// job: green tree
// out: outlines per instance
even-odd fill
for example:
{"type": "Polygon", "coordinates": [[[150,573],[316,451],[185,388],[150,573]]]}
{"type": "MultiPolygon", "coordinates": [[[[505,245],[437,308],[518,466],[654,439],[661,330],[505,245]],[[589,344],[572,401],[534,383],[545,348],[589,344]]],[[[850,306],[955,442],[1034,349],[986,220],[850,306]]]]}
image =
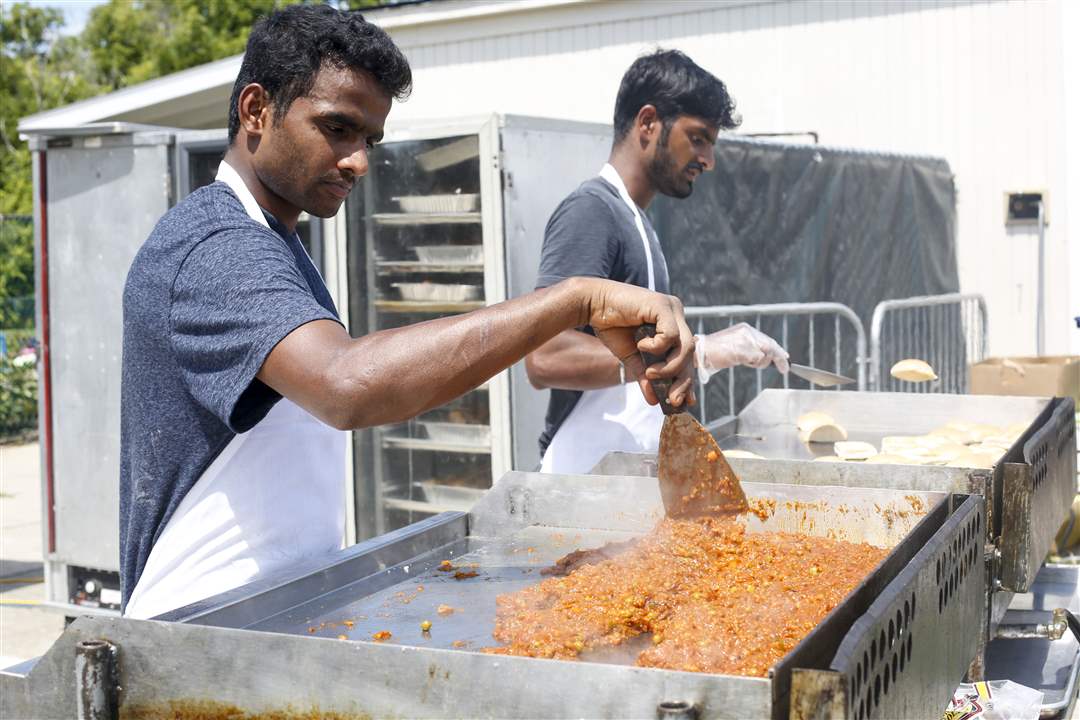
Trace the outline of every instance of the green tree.
{"type": "Polygon", "coordinates": [[[9,215],[29,214],[31,210],[29,159],[25,144],[19,140],[16,127],[21,117],[57,107],[97,94],[102,89],[90,80],[86,71],[87,55],[78,38],[59,36],[63,20],[59,12],[50,8],[31,7],[23,2],[4,6],[0,22],[0,182],[0,214],[9,215]]]}
{"type": "MultiPolygon", "coordinates": [[[[244,50],[249,30],[256,19],[278,8],[307,0],[133,0],[112,0],[93,9],[82,39],[90,51],[100,85],[115,89],[240,53],[244,50]]],[[[343,9],[361,9],[393,4],[392,0],[339,0],[331,4],[343,9]]]]}
{"type": "Polygon", "coordinates": [[[33,328],[34,263],[32,244],[33,227],[29,216],[0,216],[0,330],[33,328]]]}
{"type": "Polygon", "coordinates": [[[249,29],[259,16],[299,0],[167,0],[112,0],[92,10],[82,38],[91,55],[99,83],[110,89],[115,89],[240,53],[244,49],[249,29]]]}
{"type": "Polygon", "coordinates": [[[4,6],[0,21],[0,169],[0,329],[32,327],[33,317],[30,311],[34,289],[33,271],[32,226],[29,220],[32,210],[32,193],[30,155],[25,142],[18,138],[17,125],[21,117],[73,102],[100,92],[101,88],[90,79],[86,71],[88,56],[78,38],[60,36],[63,19],[59,11],[18,3],[4,6]]]}

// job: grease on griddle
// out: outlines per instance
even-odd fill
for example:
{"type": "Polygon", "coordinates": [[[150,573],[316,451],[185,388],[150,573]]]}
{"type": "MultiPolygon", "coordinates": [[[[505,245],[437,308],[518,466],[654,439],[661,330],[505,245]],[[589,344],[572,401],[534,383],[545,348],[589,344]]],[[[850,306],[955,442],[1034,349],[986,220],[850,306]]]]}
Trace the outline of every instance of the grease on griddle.
{"type": "MultiPolygon", "coordinates": [[[[312,634],[326,630],[335,630],[340,624],[351,630],[355,625],[355,620],[351,619],[347,619],[340,622],[325,621],[316,626],[314,625],[307,627],[307,633],[312,634]]],[[[360,615],[355,619],[366,620],[366,616],[360,615]]]]}
{"type": "Polygon", "coordinates": [[[410,593],[406,591],[399,591],[395,594],[395,598],[399,600],[403,604],[409,604],[416,598],[423,588],[420,585],[417,589],[410,593]]]}
{"type": "Polygon", "coordinates": [[[913,512],[921,515],[926,513],[926,504],[922,498],[912,495],[906,495],[905,499],[909,504],[913,512]]]}
{"type": "Polygon", "coordinates": [[[122,715],[126,720],[143,720],[167,718],[171,720],[370,720],[371,716],[366,713],[342,713],[313,706],[309,710],[298,709],[292,706],[263,709],[258,711],[246,710],[236,705],[214,701],[185,699],[154,703],[144,703],[138,704],[124,703],[122,715]]]}
{"type": "Polygon", "coordinates": [[[449,560],[443,560],[437,568],[438,571],[447,572],[453,572],[453,578],[460,581],[478,576],[477,568],[479,568],[479,563],[470,563],[466,565],[455,565],[449,560]]]}
{"type": "Polygon", "coordinates": [[[776,512],[777,503],[775,499],[761,498],[748,498],[748,513],[757,517],[763,522],[769,519],[776,512]]]}

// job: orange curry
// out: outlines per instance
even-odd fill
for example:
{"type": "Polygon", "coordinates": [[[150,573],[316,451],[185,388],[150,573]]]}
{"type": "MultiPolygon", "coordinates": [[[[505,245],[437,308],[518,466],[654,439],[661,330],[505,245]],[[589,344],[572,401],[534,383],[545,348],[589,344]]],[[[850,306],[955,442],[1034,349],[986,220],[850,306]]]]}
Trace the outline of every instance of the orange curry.
{"type": "Polygon", "coordinates": [[[643,539],[593,551],[572,553],[557,564],[553,571],[567,573],[514,593],[499,596],[494,638],[504,645],[487,652],[571,660],[588,651],[603,651],[650,633],[652,642],[636,655],[636,665],[687,671],[762,676],[803,638],[887,555],[887,549],[792,533],[746,533],[743,526],[731,519],[667,520],[665,518],[643,539]]]}

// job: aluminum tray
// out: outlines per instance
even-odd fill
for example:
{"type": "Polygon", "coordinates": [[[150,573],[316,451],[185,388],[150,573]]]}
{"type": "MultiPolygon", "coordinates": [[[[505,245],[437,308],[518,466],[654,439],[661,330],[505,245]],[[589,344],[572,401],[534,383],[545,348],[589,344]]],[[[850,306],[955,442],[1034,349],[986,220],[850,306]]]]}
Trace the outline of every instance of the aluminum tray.
{"type": "Polygon", "coordinates": [[[417,421],[418,425],[424,428],[428,438],[436,442],[449,443],[476,444],[488,444],[491,439],[490,426],[486,425],[432,421],[417,421]]]}
{"type": "Polygon", "coordinates": [[[483,245],[431,245],[429,246],[416,246],[412,248],[420,262],[435,264],[462,265],[483,265],[483,245]]]}
{"type": "Polygon", "coordinates": [[[481,294],[481,289],[479,285],[435,283],[429,282],[396,282],[391,285],[398,290],[402,300],[420,302],[464,302],[477,299],[481,294]]]}
{"type": "Polygon", "coordinates": [[[393,197],[392,200],[398,203],[404,213],[448,213],[475,212],[479,203],[479,194],[475,193],[469,194],[443,194],[393,197]]]}
{"type": "MultiPolygon", "coordinates": [[[[754,678],[668,671],[598,662],[574,662],[488,655],[475,650],[490,645],[496,595],[539,581],[538,569],[569,551],[643,532],[660,516],[661,504],[656,482],[649,479],[509,473],[468,513],[447,513],[347,549],[329,558],[171,613],[164,622],[82,617],[38,663],[0,675],[5,716],[66,717],[74,716],[74,645],[84,638],[106,638],[118,648],[121,715],[133,718],[196,707],[205,717],[230,712],[322,712],[381,717],[655,717],[661,703],[687,703],[700,718],[788,717],[789,696],[799,700],[792,710],[820,712],[832,701],[810,691],[795,667],[827,672],[840,648],[874,643],[892,620],[892,607],[912,606],[906,626],[892,633],[914,638],[913,652],[875,717],[890,717],[890,708],[942,707],[976,651],[975,637],[958,631],[981,613],[983,562],[966,563],[964,575],[952,581],[955,564],[978,553],[979,525],[986,522],[983,498],[942,493],[746,483],[748,496],[776,499],[778,509],[763,527],[833,535],[894,546],[889,556],[821,625],[774,668],[770,678],[754,678]],[[435,569],[442,559],[478,564],[479,576],[459,581],[435,569]],[[948,582],[952,601],[939,612],[932,601],[948,582]],[[377,630],[390,630],[394,637],[384,644],[366,640],[377,630]],[[461,609],[447,618],[436,615],[439,603],[461,609]],[[435,623],[428,637],[418,628],[422,618],[435,623]]],[[[836,717],[857,717],[845,704],[836,717]]],[[[838,668],[828,679],[859,671],[838,668]]]]}

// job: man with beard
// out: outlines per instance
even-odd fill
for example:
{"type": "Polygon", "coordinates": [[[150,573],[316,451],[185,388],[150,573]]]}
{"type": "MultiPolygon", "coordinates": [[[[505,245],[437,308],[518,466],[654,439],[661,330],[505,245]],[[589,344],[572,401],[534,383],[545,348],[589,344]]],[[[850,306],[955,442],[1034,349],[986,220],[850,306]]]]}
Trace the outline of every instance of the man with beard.
{"type": "MultiPolygon", "coordinates": [[[[597,176],[588,180],[561,202],[547,224],[536,288],[545,288],[573,275],[605,278],[669,293],[666,259],[645,211],[657,193],[678,198],[690,197],[696,177],[714,167],[714,147],[719,131],[736,127],[740,122],[725,84],[677,50],[659,50],[636,60],[622,78],[614,111],[614,142],[608,161],[597,176]]],[[[586,473],[609,451],[655,452],[663,417],[660,409],[640,401],[635,371],[610,355],[590,327],[566,330],[529,355],[525,365],[532,385],[552,389],[544,430],[540,438],[543,472],[586,473]]],[[[697,339],[696,363],[702,383],[716,370],[742,364],[761,369],[773,362],[781,372],[788,372],[787,354],[774,340],[743,323],[697,339]]]]}

